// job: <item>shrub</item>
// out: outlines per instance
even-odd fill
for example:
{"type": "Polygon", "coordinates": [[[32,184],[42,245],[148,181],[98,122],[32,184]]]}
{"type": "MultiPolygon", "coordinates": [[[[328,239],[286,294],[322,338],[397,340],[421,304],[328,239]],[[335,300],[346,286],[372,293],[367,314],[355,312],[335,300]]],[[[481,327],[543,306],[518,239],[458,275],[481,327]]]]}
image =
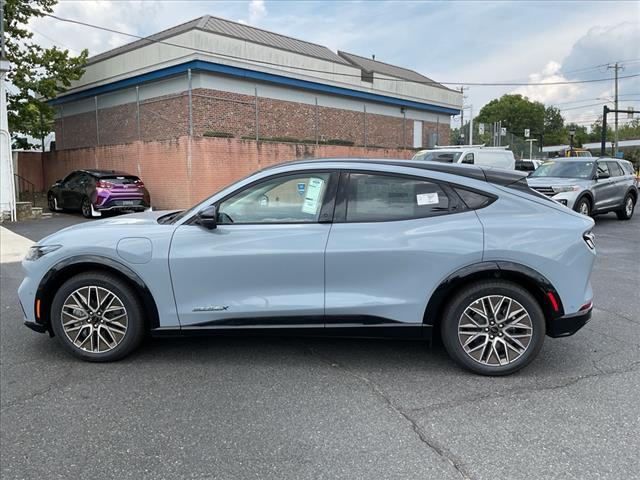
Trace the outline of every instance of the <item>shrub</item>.
{"type": "Polygon", "coordinates": [[[232,133],[219,131],[205,131],[202,135],[205,137],[210,137],[229,138],[234,138],[234,136],[232,133]]]}

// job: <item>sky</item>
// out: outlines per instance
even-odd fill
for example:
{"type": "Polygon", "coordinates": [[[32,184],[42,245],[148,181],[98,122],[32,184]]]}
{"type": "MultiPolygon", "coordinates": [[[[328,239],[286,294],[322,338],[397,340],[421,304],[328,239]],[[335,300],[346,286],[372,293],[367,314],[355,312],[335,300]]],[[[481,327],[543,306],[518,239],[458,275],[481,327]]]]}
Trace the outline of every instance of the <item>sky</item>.
{"type": "MultiPolygon", "coordinates": [[[[62,1],[55,6],[54,13],[59,16],[83,21],[138,35],[148,35],[206,14],[218,16],[323,45],[335,51],[339,49],[365,56],[375,55],[377,60],[409,68],[440,82],[455,82],[458,86],[468,82],[545,82],[587,80],[610,78],[607,82],[548,86],[470,86],[465,92],[465,107],[472,107],[475,116],[484,104],[506,93],[518,93],[561,109],[565,120],[588,126],[601,114],[603,104],[612,100],[614,90],[613,71],[606,66],[619,60],[624,69],[619,72],[621,77],[640,73],[640,1],[634,1],[399,1],[274,1],[263,0],[241,1],[168,1],[134,0],[62,1]]],[[[55,44],[76,53],[87,47],[91,56],[131,41],[129,37],[62,22],[46,17],[33,20],[29,26],[34,33],[34,39],[44,45],[55,44]]],[[[640,77],[619,80],[620,107],[640,109],[640,77]]],[[[453,126],[460,125],[458,117],[453,119],[453,126]]]]}

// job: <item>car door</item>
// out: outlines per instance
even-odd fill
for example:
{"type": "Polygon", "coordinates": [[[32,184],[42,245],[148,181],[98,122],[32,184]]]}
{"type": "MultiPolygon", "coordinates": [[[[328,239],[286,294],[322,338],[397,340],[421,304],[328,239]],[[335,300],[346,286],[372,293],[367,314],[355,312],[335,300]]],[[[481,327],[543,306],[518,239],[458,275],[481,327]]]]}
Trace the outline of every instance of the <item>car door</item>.
{"type": "Polygon", "coordinates": [[[64,179],[60,188],[60,196],[62,203],[61,207],[69,209],[76,209],[80,208],[80,202],[78,196],[78,191],[81,187],[82,178],[83,176],[82,172],[73,172],[64,179]]]}
{"type": "Polygon", "coordinates": [[[603,210],[612,206],[614,203],[615,192],[614,181],[611,177],[611,173],[609,169],[608,162],[604,161],[598,161],[596,171],[596,180],[593,187],[594,195],[595,210],[603,210]]]}
{"type": "Polygon", "coordinates": [[[442,280],[459,268],[481,261],[483,248],[483,230],[475,212],[467,209],[450,186],[427,178],[381,172],[352,171],[341,176],[333,227],[329,236],[325,258],[326,279],[325,310],[327,327],[386,327],[402,336],[420,331],[428,299],[442,280]]]}
{"type": "Polygon", "coordinates": [[[627,190],[625,182],[624,172],[617,162],[612,160],[606,162],[609,168],[611,183],[611,191],[612,205],[622,205],[627,190]]]}
{"type": "Polygon", "coordinates": [[[324,251],[330,229],[337,181],[336,174],[329,171],[302,171],[298,173],[272,176],[249,185],[217,202],[217,227],[210,230],[193,222],[177,227],[172,240],[169,262],[177,309],[182,327],[236,328],[246,326],[314,326],[322,328],[324,320],[324,251]]]}

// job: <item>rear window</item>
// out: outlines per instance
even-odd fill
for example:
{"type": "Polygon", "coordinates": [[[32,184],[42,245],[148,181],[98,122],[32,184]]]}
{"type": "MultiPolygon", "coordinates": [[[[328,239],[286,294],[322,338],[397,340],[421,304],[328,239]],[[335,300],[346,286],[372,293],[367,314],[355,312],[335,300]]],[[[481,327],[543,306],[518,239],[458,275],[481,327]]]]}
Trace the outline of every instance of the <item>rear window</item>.
{"type": "Polygon", "coordinates": [[[135,176],[128,175],[124,176],[101,176],[98,180],[103,180],[115,184],[132,184],[139,180],[139,178],[135,176]]]}
{"type": "Polygon", "coordinates": [[[454,152],[448,151],[433,151],[431,152],[426,152],[418,154],[413,157],[413,160],[430,161],[434,161],[444,163],[457,163],[459,159],[463,152],[458,151],[454,152]]]}

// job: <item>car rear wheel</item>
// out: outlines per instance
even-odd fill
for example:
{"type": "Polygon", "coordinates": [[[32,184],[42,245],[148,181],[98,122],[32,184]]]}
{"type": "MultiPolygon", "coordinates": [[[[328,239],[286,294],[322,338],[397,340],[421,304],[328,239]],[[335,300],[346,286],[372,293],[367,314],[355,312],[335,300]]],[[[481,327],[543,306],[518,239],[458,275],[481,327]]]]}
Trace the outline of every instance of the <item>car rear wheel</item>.
{"type": "Polygon", "coordinates": [[[476,373],[486,375],[505,375],[515,372],[528,364],[535,358],[543,344],[545,333],[545,322],[543,312],[534,297],[524,289],[510,282],[485,280],[475,283],[458,293],[449,303],[444,313],[441,333],[444,346],[451,357],[460,365],[476,373]]]}
{"type": "Polygon", "coordinates": [[[628,220],[632,218],[634,212],[635,204],[634,197],[629,192],[626,196],[622,207],[618,210],[616,212],[618,219],[623,220],[628,220]]]}
{"type": "Polygon", "coordinates": [[[575,211],[582,214],[586,216],[590,216],[591,214],[591,203],[587,197],[581,197],[576,203],[575,207],[575,211]]]}
{"type": "Polygon", "coordinates": [[[89,272],[76,275],[63,284],[55,295],[51,309],[51,317],[52,327],[58,340],[65,349],[75,356],[88,361],[101,362],[118,360],[126,356],[138,346],[144,335],[145,323],[139,299],[133,290],[124,282],[112,274],[100,272],[89,272]]]}
{"type": "Polygon", "coordinates": [[[84,197],[81,204],[81,209],[82,215],[86,218],[92,218],[92,206],[90,201],[88,197],[84,197]]]}

